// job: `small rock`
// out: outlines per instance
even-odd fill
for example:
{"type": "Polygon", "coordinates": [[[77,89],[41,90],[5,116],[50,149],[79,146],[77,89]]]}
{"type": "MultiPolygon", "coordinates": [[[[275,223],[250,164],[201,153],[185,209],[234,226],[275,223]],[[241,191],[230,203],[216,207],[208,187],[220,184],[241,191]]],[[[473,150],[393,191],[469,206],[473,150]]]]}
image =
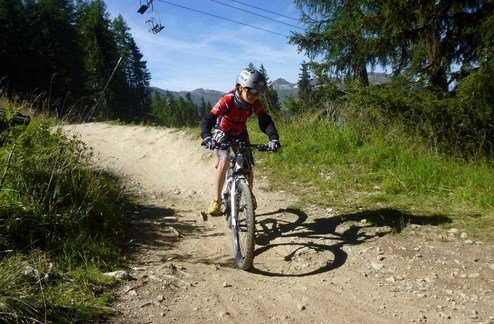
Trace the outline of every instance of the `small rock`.
{"type": "Polygon", "coordinates": [[[472,245],[474,242],[473,241],[469,239],[470,240],[465,240],[464,243],[468,245],[472,245]]]}
{"type": "Polygon", "coordinates": [[[456,234],[460,231],[459,230],[455,228],[450,228],[452,229],[448,230],[448,233],[452,234],[456,234]]]}
{"type": "Polygon", "coordinates": [[[299,310],[300,311],[304,311],[306,308],[306,306],[299,304],[298,303],[297,307],[299,310]]]}
{"type": "Polygon", "coordinates": [[[162,295],[158,295],[156,299],[158,302],[162,302],[164,300],[164,296],[162,295]]]}
{"type": "Polygon", "coordinates": [[[26,266],[24,273],[25,276],[31,277],[35,279],[37,279],[39,278],[39,274],[38,270],[30,266],[26,266]]]}
{"type": "Polygon", "coordinates": [[[472,273],[468,275],[468,278],[478,278],[480,275],[480,273],[472,273]]]}
{"type": "Polygon", "coordinates": [[[164,229],[169,232],[170,232],[176,237],[180,237],[182,236],[174,227],[170,226],[169,226],[164,229]]]}
{"type": "Polygon", "coordinates": [[[372,268],[373,268],[377,270],[379,270],[383,268],[385,266],[381,263],[377,262],[372,262],[374,263],[371,263],[372,268]]]}
{"type": "Polygon", "coordinates": [[[217,315],[221,318],[222,318],[226,316],[229,316],[230,314],[229,312],[225,311],[226,312],[221,312],[217,315]]]}
{"type": "Polygon", "coordinates": [[[224,282],[223,285],[224,288],[231,287],[233,286],[227,282],[224,282]]]}
{"type": "Polygon", "coordinates": [[[465,239],[469,236],[468,233],[464,232],[463,231],[460,235],[460,238],[465,239]]]}
{"type": "Polygon", "coordinates": [[[129,280],[134,279],[127,271],[119,270],[121,271],[116,271],[104,273],[105,276],[113,277],[118,280],[129,280]]]}

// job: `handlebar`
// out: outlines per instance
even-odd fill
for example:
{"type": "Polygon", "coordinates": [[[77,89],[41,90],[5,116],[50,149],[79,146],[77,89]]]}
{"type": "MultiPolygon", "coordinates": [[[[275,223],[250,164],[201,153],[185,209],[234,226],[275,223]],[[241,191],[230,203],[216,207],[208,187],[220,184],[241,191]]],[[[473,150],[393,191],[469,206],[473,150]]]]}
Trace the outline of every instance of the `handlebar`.
{"type": "MultiPolygon", "coordinates": [[[[243,148],[250,147],[258,151],[272,151],[267,144],[253,144],[240,141],[236,141],[232,140],[234,141],[228,141],[217,143],[216,144],[215,148],[217,149],[221,149],[225,150],[231,148],[243,148]]],[[[204,141],[200,144],[205,147],[205,145],[204,141]]]]}

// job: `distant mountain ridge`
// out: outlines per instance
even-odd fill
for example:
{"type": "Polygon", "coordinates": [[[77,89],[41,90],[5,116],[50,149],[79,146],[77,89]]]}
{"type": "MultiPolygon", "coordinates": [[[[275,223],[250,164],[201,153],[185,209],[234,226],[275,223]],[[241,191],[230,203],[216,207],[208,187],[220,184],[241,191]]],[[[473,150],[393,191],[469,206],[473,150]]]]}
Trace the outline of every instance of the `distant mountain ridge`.
{"type": "Polygon", "coordinates": [[[190,93],[192,102],[199,106],[203,98],[206,103],[210,102],[213,106],[225,93],[220,91],[200,88],[190,91],[172,91],[166,90],[156,87],[149,87],[154,91],[158,92],[162,97],[168,92],[170,92],[176,100],[180,97],[186,98],[187,93],[190,93]]]}
{"type": "MultiPolygon", "coordinates": [[[[155,87],[149,87],[154,91],[158,92],[160,95],[164,95],[166,92],[170,92],[175,98],[186,97],[187,93],[190,93],[192,102],[199,106],[203,97],[204,101],[213,105],[225,94],[225,92],[214,90],[200,88],[189,91],[170,91],[155,87]]],[[[298,87],[297,83],[292,83],[282,78],[279,78],[269,83],[277,91],[280,102],[283,103],[284,99],[288,97],[296,97],[298,93],[298,87]]],[[[375,73],[369,73],[369,80],[370,84],[381,84],[387,82],[390,78],[384,73],[375,73]]]]}

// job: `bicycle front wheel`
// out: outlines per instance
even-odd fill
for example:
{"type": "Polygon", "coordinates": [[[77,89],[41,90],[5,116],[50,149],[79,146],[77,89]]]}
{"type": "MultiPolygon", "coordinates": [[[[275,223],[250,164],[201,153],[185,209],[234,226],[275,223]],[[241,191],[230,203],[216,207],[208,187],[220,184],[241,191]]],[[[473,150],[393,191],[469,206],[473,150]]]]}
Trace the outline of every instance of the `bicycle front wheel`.
{"type": "Polygon", "coordinates": [[[235,197],[234,197],[236,206],[233,211],[232,217],[236,220],[236,226],[232,226],[233,236],[234,253],[237,267],[243,270],[247,270],[251,267],[254,256],[255,224],[252,196],[250,189],[246,181],[241,180],[237,182],[235,197]]]}

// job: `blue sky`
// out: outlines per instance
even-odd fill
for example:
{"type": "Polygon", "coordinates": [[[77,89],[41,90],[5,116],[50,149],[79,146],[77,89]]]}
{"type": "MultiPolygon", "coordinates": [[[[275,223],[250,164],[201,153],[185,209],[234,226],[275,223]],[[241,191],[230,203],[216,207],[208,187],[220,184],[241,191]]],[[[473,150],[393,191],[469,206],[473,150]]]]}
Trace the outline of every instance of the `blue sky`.
{"type": "Polygon", "coordinates": [[[299,18],[299,12],[293,5],[293,1],[273,0],[269,1],[259,0],[153,0],[153,7],[159,14],[154,18],[166,27],[157,34],[149,32],[149,26],[145,21],[151,17],[150,11],[142,15],[137,12],[141,4],[148,0],[105,0],[111,20],[121,14],[130,28],[130,32],[140,49],[151,75],[151,86],[174,91],[202,88],[228,92],[233,88],[235,79],[239,71],[251,62],[258,67],[263,64],[267,71],[270,82],[280,77],[294,83],[298,81],[301,63],[308,60],[302,53],[298,53],[296,46],[288,44],[288,38],[282,35],[290,35],[291,31],[300,31],[301,26],[297,21],[286,17],[299,18]],[[246,26],[251,25],[271,32],[246,26]],[[238,24],[224,19],[242,22],[238,24]],[[272,12],[263,11],[253,7],[261,8],[272,12]],[[205,13],[224,18],[216,18],[205,13]],[[245,11],[255,12],[256,16],[245,11]],[[239,10],[229,6],[236,7],[246,11],[239,10]],[[196,12],[182,7],[192,8],[196,12]]]}

